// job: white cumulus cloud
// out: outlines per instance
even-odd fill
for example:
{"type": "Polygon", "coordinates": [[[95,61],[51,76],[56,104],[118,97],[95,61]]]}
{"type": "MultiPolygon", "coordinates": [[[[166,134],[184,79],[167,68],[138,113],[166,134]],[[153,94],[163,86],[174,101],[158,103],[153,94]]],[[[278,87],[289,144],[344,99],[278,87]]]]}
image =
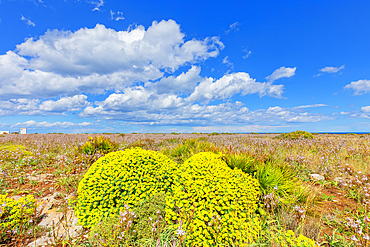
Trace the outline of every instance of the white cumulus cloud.
{"type": "Polygon", "coordinates": [[[95,28],[83,28],[74,32],[53,30],[47,32],[36,40],[32,38],[17,46],[17,51],[9,51],[5,54],[0,56],[0,96],[5,99],[9,99],[17,97],[24,98],[36,95],[43,98],[56,97],[63,95],[70,96],[82,93],[103,93],[107,90],[120,91],[138,81],[145,82],[162,78],[165,72],[172,72],[186,64],[194,64],[205,60],[211,57],[216,57],[224,46],[218,37],[208,37],[203,40],[194,39],[185,41],[179,25],[173,19],[168,21],[154,22],[147,30],[141,25],[123,32],[107,28],[103,25],[97,24],[95,28]]]}
{"type": "Polygon", "coordinates": [[[370,113],[370,106],[363,106],[365,107],[361,107],[361,111],[368,113],[370,113]]]}
{"type": "Polygon", "coordinates": [[[154,88],[158,94],[164,94],[168,93],[173,94],[177,94],[181,93],[186,94],[192,93],[198,82],[205,80],[200,76],[201,68],[197,66],[192,66],[188,71],[184,73],[184,72],[177,76],[178,77],[172,76],[164,77],[158,81],[154,83],[148,84],[148,88],[154,88]]]}
{"type": "Polygon", "coordinates": [[[370,80],[365,80],[367,79],[363,80],[354,81],[344,87],[344,89],[352,89],[356,92],[353,93],[356,95],[361,95],[361,94],[370,92],[370,80]]]}
{"type": "Polygon", "coordinates": [[[89,106],[78,116],[85,117],[94,117],[98,116],[104,119],[119,120],[132,124],[155,125],[188,125],[200,126],[216,124],[220,125],[261,124],[279,124],[309,122],[316,122],[334,119],[323,114],[305,112],[303,107],[283,108],[278,106],[259,110],[251,111],[242,103],[237,101],[234,103],[228,102],[215,105],[203,105],[185,100],[174,95],[167,94],[159,98],[150,92],[146,91],[142,87],[138,87],[135,91],[128,91],[124,94],[115,94],[111,95],[105,100],[101,102],[95,102],[98,107],[89,106]]]}
{"type": "Polygon", "coordinates": [[[42,102],[38,99],[27,99],[25,98],[13,99],[6,101],[0,101],[0,116],[23,115],[40,115],[59,114],[63,114],[67,112],[80,111],[91,104],[87,100],[87,96],[83,95],[76,95],[72,97],[63,97],[56,101],[52,100],[47,100],[42,102]]]}
{"type": "Polygon", "coordinates": [[[296,67],[292,68],[287,68],[283,66],[278,69],[275,70],[271,75],[266,77],[267,80],[271,82],[272,82],[278,79],[283,78],[288,78],[294,75],[295,75],[296,67]]]}
{"type": "Polygon", "coordinates": [[[234,73],[225,75],[221,78],[216,80],[211,77],[207,78],[201,82],[195,87],[194,91],[186,100],[191,102],[202,101],[208,101],[231,98],[233,95],[238,94],[244,95],[258,93],[262,96],[268,94],[274,97],[281,97],[282,89],[282,85],[271,85],[271,83],[264,83],[256,82],[256,80],[251,78],[248,73],[243,72],[234,73]]]}
{"type": "Polygon", "coordinates": [[[64,97],[56,101],[50,100],[44,101],[39,107],[40,111],[53,112],[57,112],[78,111],[82,110],[82,109],[91,104],[86,100],[88,96],[84,95],[76,95],[72,97],[64,97]]]}

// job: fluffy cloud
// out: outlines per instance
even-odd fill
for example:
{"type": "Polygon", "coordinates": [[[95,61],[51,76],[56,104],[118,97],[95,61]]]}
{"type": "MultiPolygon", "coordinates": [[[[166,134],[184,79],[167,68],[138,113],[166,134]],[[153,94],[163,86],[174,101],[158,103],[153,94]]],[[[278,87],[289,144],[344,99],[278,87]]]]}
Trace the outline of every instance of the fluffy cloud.
{"type": "Polygon", "coordinates": [[[165,77],[155,83],[147,84],[149,88],[155,89],[158,94],[167,94],[165,93],[177,94],[179,93],[188,94],[192,93],[198,82],[205,80],[200,76],[201,68],[196,66],[192,66],[186,73],[183,73],[176,77],[173,76],[165,77]]]}
{"type": "Polygon", "coordinates": [[[370,113],[370,106],[363,106],[365,107],[361,107],[361,111],[368,113],[370,113]]]}
{"type": "Polygon", "coordinates": [[[295,75],[296,67],[292,68],[287,68],[283,66],[278,69],[275,70],[271,75],[266,77],[267,80],[271,82],[272,82],[278,79],[286,77],[288,78],[294,75],[295,75]]]}
{"type": "Polygon", "coordinates": [[[15,115],[19,114],[22,115],[31,115],[39,113],[38,108],[39,103],[40,105],[40,100],[36,99],[12,99],[9,101],[0,101],[0,107],[1,111],[0,112],[0,116],[4,116],[15,115]]]}
{"type": "Polygon", "coordinates": [[[333,113],[333,115],[341,115],[347,118],[363,118],[370,119],[370,106],[363,106],[365,107],[361,107],[361,109],[356,111],[344,112],[343,111],[339,113],[333,113]]]}
{"type": "Polygon", "coordinates": [[[89,106],[84,109],[80,116],[100,115],[106,112],[111,112],[114,114],[124,113],[127,112],[146,111],[150,112],[155,111],[161,111],[166,109],[170,109],[182,106],[183,104],[183,99],[178,97],[174,95],[158,95],[154,93],[156,92],[146,90],[142,87],[137,87],[133,89],[129,88],[125,89],[123,94],[118,94],[114,93],[109,95],[107,99],[101,102],[95,102],[98,107],[89,106]]]}
{"type": "Polygon", "coordinates": [[[85,108],[79,115],[82,117],[105,116],[107,118],[121,118],[120,114],[127,116],[133,114],[138,114],[143,115],[143,112],[150,114],[157,114],[163,112],[166,114],[171,114],[182,109],[192,109],[197,106],[196,102],[210,102],[210,101],[231,99],[236,94],[244,95],[257,93],[261,96],[267,95],[280,98],[282,93],[283,85],[272,85],[271,82],[260,83],[251,78],[248,74],[242,72],[224,75],[221,79],[207,78],[199,77],[200,67],[193,66],[188,71],[183,73],[176,77],[172,76],[164,78],[157,82],[151,83],[147,83],[146,87],[140,86],[125,88],[122,93],[114,93],[110,95],[103,101],[93,103],[97,106],[92,105],[85,108]],[[189,95],[186,97],[180,97],[181,94],[189,95]]]}
{"type": "Polygon", "coordinates": [[[69,111],[79,111],[91,104],[86,100],[88,96],[82,95],[76,95],[72,97],[64,97],[56,101],[50,100],[44,101],[39,107],[40,111],[50,112],[54,112],[61,113],[69,111]]]}
{"type": "Polygon", "coordinates": [[[228,102],[215,105],[181,104],[184,102],[171,103],[177,107],[170,109],[156,109],[156,106],[145,110],[145,107],[139,108],[141,102],[134,102],[139,104],[134,106],[134,110],[128,100],[139,100],[140,97],[127,99],[120,95],[116,96],[99,103],[99,107],[94,108],[89,106],[79,115],[84,117],[101,116],[101,118],[125,121],[134,124],[157,125],[197,125],[201,126],[214,124],[218,125],[263,124],[280,124],[306,122],[316,122],[333,119],[322,114],[303,112],[300,108],[282,108],[278,106],[265,109],[251,111],[240,102],[232,103],[228,102]]]}
{"type": "MultiPolygon", "coordinates": [[[[266,95],[277,98],[282,98],[284,85],[274,85],[274,81],[280,78],[294,76],[296,68],[281,67],[267,77],[268,82],[258,82],[245,72],[228,73],[220,78],[205,77],[200,76],[201,70],[199,63],[212,57],[216,57],[224,46],[218,37],[209,37],[202,40],[184,40],[185,35],[181,32],[180,27],[174,20],[154,22],[147,30],[142,25],[125,31],[117,31],[98,24],[95,28],[83,28],[74,32],[53,30],[48,32],[36,39],[31,38],[19,45],[15,51],[9,51],[0,57],[0,116],[19,115],[34,115],[65,114],[69,112],[76,112],[82,117],[118,120],[132,124],[205,126],[210,124],[229,125],[259,124],[284,125],[291,122],[315,122],[330,119],[323,115],[304,112],[304,108],[322,106],[318,105],[289,108],[273,107],[266,109],[251,111],[240,102],[231,103],[232,97],[236,95],[243,96],[256,93],[261,97],[266,95]],[[105,100],[93,102],[87,101],[87,94],[107,94],[105,100]],[[216,100],[223,100],[227,102],[215,105],[203,105],[216,100]]],[[[13,125],[35,128],[74,127],[87,125],[90,123],[57,122],[53,123],[30,121],[13,125]]],[[[225,56],[224,63],[232,65],[225,56]]]]}
{"type": "Polygon", "coordinates": [[[40,70],[68,76],[82,75],[89,75],[93,73],[103,74],[107,74],[122,70],[127,70],[135,72],[135,68],[141,72],[148,70],[161,69],[167,69],[174,70],[187,62],[191,63],[204,60],[210,57],[218,56],[219,48],[224,46],[216,37],[208,38],[202,41],[194,40],[184,42],[184,35],[181,31],[179,25],[173,20],[168,21],[154,22],[146,31],[143,26],[139,26],[132,30],[124,31],[117,31],[107,28],[103,25],[98,24],[92,29],[84,28],[74,32],[50,31],[36,41],[31,38],[22,44],[17,46],[18,54],[24,56],[30,56],[36,58],[30,61],[29,68],[35,70],[40,70]]]}
{"type": "Polygon", "coordinates": [[[199,85],[195,87],[194,91],[189,97],[184,100],[192,102],[201,101],[208,101],[231,98],[234,95],[239,93],[243,96],[249,94],[259,93],[261,97],[267,94],[271,96],[279,98],[281,96],[283,85],[271,85],[271,83],[264,83],[256,82],[256,80],[251,78],[248,73],[240,72],[236,73],[228,74],[217,80],[210,77],[202,81],[199,85]]]}
{"type": "Polygon", "coordinates": [[[359,81],[354,81],[344,87],[344,89],[352,89],[356,92],[353,94],[357,95],[361,95],[361,94],[370,92],[370,80],[357,80],[359,81]]]}
{"type": "Polygon", "coordinates": [[[54,97],[62,95],[70,96],[82,93],[102,93],[106,90],[119,91],[139,80],[144,82],[161,78],[167,70],[173,72],[187,63],[193,64],[218,55],[220,50],[224,47],[217,37],[208,37],[203,40],[194,40],[184,41],[184,36],[175,20],[155,22],[146,30],[141,26],[125,31],[116,31],[99,24],[93,29],[83,28],[75,32],[53,30],[47,32],[36,40],[32,38],[17,46],[16,52],[10,51],[0,57],[0,94],[2,98],[29,97],[36,95],[40,97],[54,97]]]}
{"type": "Polygon", "coordinates": [[[72,97],[63,97],[56,101],[50,100],[44,101],[42,102],[38,99],[27,99],[23,98],[19,99],[12,99],[8,101],[0,101],[0,116],[19,115],[35,115],[58,114],[62,114],[66,112],[75,111],[80,111],[91,104],[87,100],[87,96],[83,95],[76,95],[72,97]]]}

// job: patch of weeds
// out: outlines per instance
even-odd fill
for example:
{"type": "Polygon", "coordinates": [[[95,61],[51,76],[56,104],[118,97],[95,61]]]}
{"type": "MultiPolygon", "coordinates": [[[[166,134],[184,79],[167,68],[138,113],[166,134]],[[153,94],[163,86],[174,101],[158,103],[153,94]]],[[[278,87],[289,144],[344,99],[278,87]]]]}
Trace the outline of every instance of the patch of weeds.
{"type": "Polygon", "coordinates": [[[57,181],[57,182],[56,186],[60,188],[64,188],[66,191],[68,193],[70,189],[77,188],[78,186],[78,177],[76,180],[76,176],[61,176],[57,181]]]}
{"type": "Polygon", "coordinates": [[[346,239],[346,238],[337,233],[337,230],[335,229],[332,234],[331,236],[325,233],[324,234],[324,239],[326,239],[319,244],[323,246],[338,247],[344,247],[351,246],[349,242],[346,239]]]}
{"type": "Polygon", "coordinates": [[[327,195],[323,193],[321,194],[323,195],[319,196],[319,199],[322,199],[324,201],[334,201],[332,200],[336,197],[332,195],[327,195]]]}
{"type": "Polygon", "coordinates": [[[88,155],[93,155],[97,152],[101,153],[102,154],[106,154],[113,151],[117,150],[119,145],[118,144],[103,136],[99,136],[97,137],[89,137],[89,140],[82,145],[78,147],[78,151],[88,155]]]}
{"type": "Polygon", "coordinates": [[[125,211],[103,218],[101,222],[92,227],[90,234],[90,242],[98,242],[100,246],[161,246],[165,243],[172,246],[178,246],[176,235],[174,230],[166,225],[165,219],[165,194],[161,193],[157,193],[131,208],[126,205],[125,207],[125,211]]]}
{"type": "Polygon", "coordinates": [[[31,185],[37,187],[39,183],[39,181],[35,180],[30,180],[31,185]]]}

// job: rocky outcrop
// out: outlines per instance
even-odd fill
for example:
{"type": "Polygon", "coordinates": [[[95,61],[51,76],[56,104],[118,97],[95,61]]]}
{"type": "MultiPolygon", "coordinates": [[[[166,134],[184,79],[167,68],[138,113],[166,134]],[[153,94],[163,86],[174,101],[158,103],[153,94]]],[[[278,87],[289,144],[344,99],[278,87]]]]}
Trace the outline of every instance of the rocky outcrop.
{"type": "MultiPolygon", "coordinates": [[[[83,231],[83,227],[78,224],[78,220],[73,211],[73,210],[67,207],[64,211],[59,207],[55,206],[59,204],[59,197],[58,193],[54,193],[54,194],[41,198],[37,200],[39,205],[40,205],[37,210],[40,215],[41,219],[38,225],[39,226],[47,230],[47,234],[43,236],[28,244],[28,246],[49,246],[51,242],[55,239],[66,238],[75,238],[79,236],[83,231]]],[[[67,200],[74,196],[70,195],[65,198],[67,200]]]]}

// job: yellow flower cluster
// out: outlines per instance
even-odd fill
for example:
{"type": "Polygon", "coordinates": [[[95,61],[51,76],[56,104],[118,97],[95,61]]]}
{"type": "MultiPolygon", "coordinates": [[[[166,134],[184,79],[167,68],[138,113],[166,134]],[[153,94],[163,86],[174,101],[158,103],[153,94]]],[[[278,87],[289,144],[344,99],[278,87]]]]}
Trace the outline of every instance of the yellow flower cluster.
{"type": "Polygon", "coordinates": [[[279,231],[275,236],[274,241],[279,244],[283,247],[316,247],[318,246],[315,241],[309,238],[304,236],[301,233],[297,238],[295,235],[293,231],[291,230],[286,231],[288,232],[283,233],[279,231]]]}
{"type": "Polygon", "coordinates": [[[112,152],[97,160],[89,169],[80,182],[78,188],[78,195],[76,213],[80,224],[88,228],[100,222],[101,218],[125,210],[125,204],[132,206],[140,202],[156,192],[166,192],[171,189],[176,172],[175,173],[177,164],[164,155],[154,151],[137,148],[132,148],[122,151],[112,152]]]}
{"type": "Polygon", "coordinates": [[[225,162],[221,160],[221,156],[210,152],[203,152],[195,155],[190,158],[181,165],[178,171],[179,175],[173,186],[172,194],[167,196],[166,201],[166,221],[177,229],[177,234],[184,234],[186,238],[186,243],[192,246],[214,246],[218,244],[222,244],[228,247],[235,243],[239,246],[247,246],[248,243],[252,243],[261,228],[261,224],[259,219],[253,215],[257,207],[257,202],[259,194],[259,185],[256,179],[238,169],[233,170],[229,168],[225,162]]]}
{"type": "Polygon", "coordinates": [[[21,145],[7,145],[3,146],[0,146],[0,154],[1,152],[6,153],[18,153],[22,155],[27,156],[33,155],[32,152],[26,150],[26,147],[25,147],[21,145]]]}
{"type": "Polygon", "coordinates": [[[36,200],[32,195],[28,195],[20,198],[17,201],[11,198],[7,197],[7,194],[3,195],[0,195],[0,229],[11,229],[9,230],[17,229],[21,223],[28,223],[35,210],[36,200]]]}

